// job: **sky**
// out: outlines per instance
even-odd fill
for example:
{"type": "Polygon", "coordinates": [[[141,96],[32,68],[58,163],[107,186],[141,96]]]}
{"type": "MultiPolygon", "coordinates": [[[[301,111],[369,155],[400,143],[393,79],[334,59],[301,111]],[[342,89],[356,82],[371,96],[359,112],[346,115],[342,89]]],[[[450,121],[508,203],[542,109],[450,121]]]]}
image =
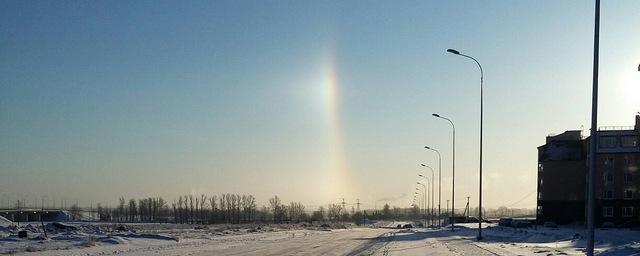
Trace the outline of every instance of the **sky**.
{"type": "MultiPolygon", "coordinates": [[[[171,201],[179,195],[234,193],[254,195],[262,205],[275,194],[285,202],[301,201],[311,209],[323,204],[360,201],[365,208],[380,207],[385,203],[405,207],[410,203],[420,172],[432,176],[420,163],[435,167],[437,198],[438,155],[423,148],[426,144],[441,151],[441,205],[451,197],[452,137],[449,123],[431,116],[435,112],[452,119],[456,126],[456,208],[463,208],[468,195],[477,206],[478,192],[480,73],[473,61],[444,52],[452,47],[481,61],[484,71],[484,207],[535,207],[537,149],[549,134],[578,129],[588,131],[590,123],[594,9],[592,1],[267,1],[0,1],[0,195],[3,207],[19,199],[32,202],[65,200],[69,203],[114,205],[118,197],[135,198],[161,195],[171,201]]],[[[640,110],[640,15],[640,0],[603,1],[601,10],[599,126],[633,126],[634,114],[640,110]]]]}

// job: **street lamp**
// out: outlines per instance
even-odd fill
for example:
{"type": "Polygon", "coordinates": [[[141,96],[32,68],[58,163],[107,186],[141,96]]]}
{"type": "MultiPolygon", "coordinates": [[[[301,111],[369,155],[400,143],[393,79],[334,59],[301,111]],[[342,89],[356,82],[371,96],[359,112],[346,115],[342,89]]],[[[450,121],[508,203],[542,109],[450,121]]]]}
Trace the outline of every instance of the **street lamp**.
{"type": "MultiPolygon", "coordinates": [[[[424,183],[418,182],[417,183],[417,184],[422,185],[425,192],[424,193],[425,206],[426,206],[424,210],[425,220],[425,225],[427,221],[426,216],[428,207],[429,209],[428,196],[428,191],[429,191],[427,187],[424,183]]],[[[427,180],[427,186],[429,183],[427,178],[427,180]]]]}
{"type": "Polygon", "coordinates": [[[595,12],[594,37],[593,74],[592,81],[592,93],[591,126],[590,135],[588,163],[587,214],[587,237],[586,254],[589,256],[594,256],[595,226],[595,212],[596,202],[595,198],[596,192],[596,162],[598,133],[597,129],[598,105],[598,82],[599,60],[599,39],[600,17],[600,0],[595,0],[595,12]]]}
{"type": "MultiPolygon", "coordinates": [[[[441,223],[441,155],[439,151],[435,149],[428,146],[426,146],[423,148],[436,152],[438,155],[438,171],[439,175],[438,180],[438,218],[439,226],[441,226],[440,221],[441,223]]],[[[453,230],[453,225],[452,227],[452,232],[453,230]]]]}
{"type": "MultiPolygon", "coordinates": [[[[482,147],[483,125],[483,70],[481,64],[474,58],[470,56],[463,54],[458,51],[454,49],[447,49],[447,52],[460,56],[468,58],[474,61],[478,65],[480,72],[480,146],[479,144],[480,151],[479,156],[480,154],[479,171],[479,212],[478,235],[477,239],[482,241],[482,160],[483,162],[482,153],[482,147]]],[[[452,209],[454,208],[452,204],[452,209]]]]}
{"type": "MultiPolygon", "coordinates": [[[[453,132],[452,135],[453,140],[452,143],[452,205],[454,205],[455,199],[455,137],[456,131],[454,123],[448,118],[441,116],[436,113],[434,113],[431,115],[437,118],[443,119],[447,121],[451,124],[453,132]]],[[[453,217],[452,220],[453,222],[453,217]]]]}
{"type": "MultiPolygon", "coordinates": [[[[434,192],[435,185],[434,184],[435,180],[434,175],[434,169],[429,166],[422,163],[421,166],[427,168],[431,170],[431,209],[430,209],[432,217],[431,219],[432,223],[433,226],[434,222],[434,217],[433,219],[434,213],[434,209],[433,211],[434,205],[434,201],[435,203],[434,197],[435,193],[434,192]]],[[[418,175],[426,179],[427,177],[424,176],[420,174],[418,175]]]]}
{"type": "MultiPolygon", "coordinates": [[[[418,190],[419,192],[420,190],[417,186],[416,189],[415,187],[416,191],[414,191],[414,199],[415,201],[415,197],[418,196],[419,196],[418,190]]],[[[418,207],[420,210],[420,201],[424,201],[421,199],[419,199],[418,207]]],[[[424,202],[422,202],[422,206],[424,209],[424,202]]]]}

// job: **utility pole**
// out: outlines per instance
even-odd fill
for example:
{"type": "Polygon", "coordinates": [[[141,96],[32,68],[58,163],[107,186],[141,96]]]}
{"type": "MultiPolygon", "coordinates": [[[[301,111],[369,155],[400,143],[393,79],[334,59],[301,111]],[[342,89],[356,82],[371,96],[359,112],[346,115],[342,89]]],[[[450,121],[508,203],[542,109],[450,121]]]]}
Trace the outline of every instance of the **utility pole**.
{"type": "Polygon", "coordinates": [[[468,220],[470,213],[469,199],[471,199],[469,198],[471,197],[467,196],[467,200],[466,209],[467,214],[466,216],[468,220]]]}
{"type": "Polygon", "coordinates": [[[449,207],[448,209],[449,205],[449,201],[451,200],[447,200],[446,199],[447,203],[445,211],[445,215],[449,210],[449,207]]]}
{"type": "Polygon", "coordinates": [[[44,213],[44,197],[43,195],[42,200],[41,209],[39,215],[39,219],[41,223],[41,226],[43,230],[45,238],[49,238],[48,237],[45,226],[44,226],[42,214],[44,213]]]}
{"type": "Polygon", "coordinates": [[[592,116],[591,121],[589,162],[588,167],[588,192],[587,196],[588,200],[587,204],[588,208],[587,211],[587,237],[586,254],[589,256],[594,256],[594,237],[595,215],[595,192],[596,170],[596,155],[598,137],[597,139],[597,120],[598,98],[598,77],[599,55],[599,42],[600,8],[600,0],[596,0],[595,5],[594,43],[593,64],[592,98],[592,107],[591,112],[592,116]]]}
{"type": "Polygon", "coordinates": [[[359,213],[360,209],[360,201],[359,200],[361,199],[356,199],[357,201],[356,206],[357,204],[357,210],[359,213]]]}

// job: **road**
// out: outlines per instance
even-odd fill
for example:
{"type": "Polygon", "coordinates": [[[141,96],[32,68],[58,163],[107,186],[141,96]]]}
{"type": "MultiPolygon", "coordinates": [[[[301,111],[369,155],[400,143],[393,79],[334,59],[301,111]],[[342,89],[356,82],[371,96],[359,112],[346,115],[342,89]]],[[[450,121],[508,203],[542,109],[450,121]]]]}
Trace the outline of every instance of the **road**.
{"type": "Polygon", "coordinates": [[[479,256],[488,255],[512,255],[505,251],[498,254],[479,246],[470,237],[450,236],[449,231],[411,230],[356,228],[348,230],[338,230],[330,232],[311,232],[299,231],[268,235],[261,237],[230,237],[209,243],[202,243],[195,246],[177,246],[173,248],[165,248],[161,251],[161,255],[219,255],[223,256],[244,255],[346,255],[350,256],[359,255],[475,255],[479,256]]]}
{"type": "MultiPolygon", "coordinates": [[[[233,238],[218,243],[204,244],[198,248],[194,248],[189,255],[222,255],[226,256],[239,255],[345,255],[349,256],[362,255],[473,255],[477,256],[512,255],[523,255],[524,252],[514,253],[513,248],[502,248],[493,244],[476,243],[473,234],[462,232],[452,233],[448,230],[437,230],[417,229],[409,230],[357,228],[348,230],[339,230],[331,232],[312,233],[300,232],[291,232],[292,236],[280,237],[267,236],[261,239],[254,239],[239,241],[233,238]]],[[[176,247],[176,255],[185,255],[179,253],[183,250],[176,247]]],[[[173,254],[170,249],[163,252],[173,254]]]]}
{"type": "Polygon", "coordinates": [[[35,253],[39,255],[158,255],[193,256],[218,255],[226,256],[239,255],[379,255],[474,255],[482,256],[487,255],[557,255],[553,250],[534,250],[530,247],[518,246],[514,243],[502,241],[484,242],[477,242],[474,238],[475,232],[471,229],[459,230],[455,232],[445,229],[440,230],[414,229],[355,228],[351,229],[327,231],[307,230],[297,230],[273,232],[260,232],[236,235],[214,236],[204,238],[183,238],[179,242],[132,240],[124,244],[100,246],[91,246],[84,248],[75,248],[68,250],[53,250],[35,253]]]}

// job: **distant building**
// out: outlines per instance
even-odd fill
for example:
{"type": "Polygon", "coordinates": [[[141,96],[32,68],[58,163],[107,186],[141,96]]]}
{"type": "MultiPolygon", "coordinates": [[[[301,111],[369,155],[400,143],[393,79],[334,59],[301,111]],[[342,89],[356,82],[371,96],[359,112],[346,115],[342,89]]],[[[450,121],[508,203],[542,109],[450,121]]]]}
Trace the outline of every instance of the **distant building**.
{"type": "MultiPolygon", "coordinates": [[[[539,222],[553,221],[559,224],[576,223],[583,223],[586,219],[586,212],[585,207],[587,182],[589,143],[590,138],[583,138],[580,131],[567,131],[561,134],[547,137],[546,144],[538,147],[537,212],[537,218],[539,222]]],[[[598,225],[607,222],[623,226],[640,226],[640,116],[635,116],[635,127],[601,127],[598,131],[596,178],[596,221],[598,225]]]]}
{"type": "Polygon", "coordinates": [[[6,209],[4,210],[0,210],[0,217],[2,217],[13,222],[36,222],[41,220],[46,222],[57,221],[68,221],[72,219],[70,213],[65,210],[57,210],[51,209],[47,210],[41,209],[6,209]]]}

